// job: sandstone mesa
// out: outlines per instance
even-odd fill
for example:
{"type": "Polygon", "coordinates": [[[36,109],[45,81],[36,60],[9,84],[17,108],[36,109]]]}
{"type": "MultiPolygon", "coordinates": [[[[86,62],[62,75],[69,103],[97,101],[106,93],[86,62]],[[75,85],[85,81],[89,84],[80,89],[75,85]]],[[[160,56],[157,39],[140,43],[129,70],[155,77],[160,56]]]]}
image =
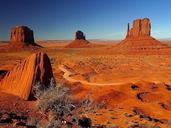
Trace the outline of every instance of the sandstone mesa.
{"type": "Polygon", "coordinates": [[[25,26],[16,26],[11,29],[10,37],[10,41],[8,45],[1,47],[0,46],[0,51],[13,51],[28,50],[35,50],[41,48],[41,46],[35,43],[34,36],[34,34],[33,29],[32,31],[29,27],[25,26]]]}
{"type": "Polygon", "coordinates": [[[10,36],[11,43],[27,43],[25,44],[29,43],[27,44],[31,43],[34,44],[35,43],[34,38],[33,30],[32,30],[26,26],[17,26],[11,29],[11,38],[10,36]]]}

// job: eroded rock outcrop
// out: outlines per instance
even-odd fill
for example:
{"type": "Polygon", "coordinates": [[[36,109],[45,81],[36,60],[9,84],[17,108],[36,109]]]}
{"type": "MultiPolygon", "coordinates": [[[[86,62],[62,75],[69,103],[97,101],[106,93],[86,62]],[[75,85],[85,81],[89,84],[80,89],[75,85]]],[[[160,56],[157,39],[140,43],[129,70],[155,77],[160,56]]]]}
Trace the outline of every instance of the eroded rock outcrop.
{"type": "Polygon", "coordinates": [[[75,40],[71,42],[71,43],[66,46],[66,48],[81,48],[90,47],[90,42],[86,40],[86,38],[83,32],[79,30],[79,32],[78,30],[75,34],[75,40]]]}
{"type": "Polygon", "coordinates": [[[33,54],[26,59],[24,60],[16,66],[15,65],[14,69],[7,73],[3,79],[0,83],[0,90],[5,92],[13,94],[18,96],[25,100],[29,100],[28,99],[31,94],[32,96],[31,91],[34,85],[38,82],[39,82],[46,87],[48,87],[50,84],[51,78],[53,78],[53,76],[51,64],[49,58],[46,54],[42,52],[38,52],[33,54]]]}

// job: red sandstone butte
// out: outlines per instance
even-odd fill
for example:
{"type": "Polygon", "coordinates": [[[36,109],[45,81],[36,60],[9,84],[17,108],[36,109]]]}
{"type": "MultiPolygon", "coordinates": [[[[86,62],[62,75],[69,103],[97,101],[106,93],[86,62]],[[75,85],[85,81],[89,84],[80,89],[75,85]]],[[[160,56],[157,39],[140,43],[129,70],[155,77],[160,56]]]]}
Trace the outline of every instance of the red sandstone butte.
{"type": "Polygon", "coordinates": [[[11,38],[10,36],[11,43],[25,43],[28,44],[26,43],[34,44],[35,42],[34,41],[34,37],[33,30],[32,30],[26,26],[17,26],[11,29],[11,38]]]}
{"type": "Polygon", "coordinates": [[[134,27],[130,28],[130,24],[128,22],[128,25],[126,37],[120,44],[120,45],[124,47],[124,46],[128,47],[137,48],[142,48],[147,46],[148,48],[151,47],[151,48],[156,47],[165,47],[165,45],[164,45],[159,41],[152,37],[151,36],[151,23],[149,18],[146,18],[142,19],[137,19],[133,21],[133,26],[134,27]]]}
{"type": "Polygon", "coordinates": [[[83,32],[79,30],[79,32],[78,30],[75,34],[75,40],[71,42],[71,43],[66,46],[66,48],[82,48],[89,47],[90,46],[90,42],[86,40],[86,38],[83,32]]]}
{"type": "Polygon", "coordinates": [[[29,27],[25,26],[16,26],[12,28],[11,31],[10,37],[10,41],[9,45],[8,45],[5,47],[1,47],[0,49],[2,49],[2,51],[13,51],[28,50],[35,50],[41,47],[41,46],[35,43],[34,38],[34,34],[33,29],[32,31],[29,27]]]}

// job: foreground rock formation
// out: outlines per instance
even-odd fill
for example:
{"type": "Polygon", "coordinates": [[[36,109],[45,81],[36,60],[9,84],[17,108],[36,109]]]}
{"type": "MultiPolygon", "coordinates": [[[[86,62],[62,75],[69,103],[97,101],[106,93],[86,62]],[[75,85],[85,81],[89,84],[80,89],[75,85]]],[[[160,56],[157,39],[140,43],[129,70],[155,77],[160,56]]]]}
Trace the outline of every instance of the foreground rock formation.
{"type": "Polygon", "coordinates": [[[46,53],[41,52],[37,52],[39,53],[35,53],[30,56],[22,62],[15,66],[13,70],[7,73],[3,79],[3,80],[0,81],[0,90],[5,92],[13,94],[18,96],[25,100],[28,100],[29,96],[31,96],[33,95],[31,91],[34,85],[38,82],[39,82],[46,87],[48,87],[53,76],[51,64],[49,58],[46,53]]]}
{"type": "Polygon", "coordinates": [[[71,42],[71,43],[66,46],[66,48],[80,48],[89,47],[90,46],[90,42],[86,40],[86,38],[83,32],[81,31],[77,31],[75,34],[75,40],[71,42]]]}
{"type": "Polygon", "coordinates": [[[143,19],[138,19],[134,20],[132,29],[131,27],[130,29],[130,25],[128,22],[128,27],[126,37],[122,42],[118,45],[120,49],[122,49],[124,51],[138,52],[141,51],[148,52],[146,51],[154,52],[155,49],[157,53],[158,51],[158,50],[167,49],[165,50],[163,51],[167,51],[168,49],[165,48],[170,48],[167,45],[163,44],[159,41],[152,37],[151,36],[151,24],[150,19],[146,18],[143,19]]]}

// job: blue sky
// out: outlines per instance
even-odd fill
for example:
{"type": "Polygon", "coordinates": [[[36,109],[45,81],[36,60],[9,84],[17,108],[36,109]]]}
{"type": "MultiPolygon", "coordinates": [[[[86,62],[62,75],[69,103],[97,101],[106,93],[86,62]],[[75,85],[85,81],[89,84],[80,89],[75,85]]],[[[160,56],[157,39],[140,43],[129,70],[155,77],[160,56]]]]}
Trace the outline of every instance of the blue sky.
{"type": "Polygon", "coordinates": [[[86,35],[87,39],[110,39],[115,40],[124,38],[127,28],[127,23],[130,22],[131,24],[134,19],[147,17],[151,19],[152,25],[152,36],[158,38],[171,38],[171,0],[0,0],[0,40],[8,40],[11,27],[18,25],[26,25],[34,30],[35,37],[37,40],[44,39],[73,39],[75,31],[82,30],[86,35]]]}

